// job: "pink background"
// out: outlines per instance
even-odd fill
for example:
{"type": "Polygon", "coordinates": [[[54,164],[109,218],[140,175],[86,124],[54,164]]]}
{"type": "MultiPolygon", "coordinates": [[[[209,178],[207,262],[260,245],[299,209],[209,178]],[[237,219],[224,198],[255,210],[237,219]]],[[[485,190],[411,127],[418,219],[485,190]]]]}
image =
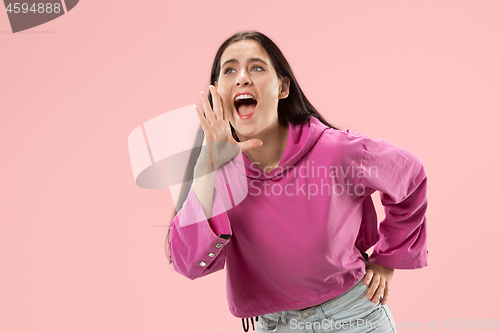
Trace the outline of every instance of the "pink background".
{"type": "Polygon", "coordinates": [[[127,146],[128,134],[143,122],[171,110],[200,101],[199,91],[208,89],[211,62],[220,43],[236,31],[255,29],[268,34],[284,52],[308,98],[330,122],[394,143],[415,153],[424,163],[428,176],[428,231],[429,267],[411,271],[396,270],[389,302],[401,332],[407,330],[429,331],[428,322],[438,320],[439,331],[448,331],[443,324],[449,319],[500,320],[498,309],[498,236],[500,231],[498,213],[498,128],[500,105],[500,4],[497,0],[465,1],[324,1],[320,4],[309,1],[197,1],[113,2],[84,0],[65,16],[27,31],[12,35],[6,13],[0,12],[0,104],[2,172],[0,254],[0,332],[95,332],[242,332],[241,320],[230,315],[225,296],[225,271],[192,282],[175,272],[165,257],[164,242],[173,205],[169,190],[145,190],[134,184],[127,146]],[[423,329],[410,328],[413,322],[422,322],[423,329]]]}

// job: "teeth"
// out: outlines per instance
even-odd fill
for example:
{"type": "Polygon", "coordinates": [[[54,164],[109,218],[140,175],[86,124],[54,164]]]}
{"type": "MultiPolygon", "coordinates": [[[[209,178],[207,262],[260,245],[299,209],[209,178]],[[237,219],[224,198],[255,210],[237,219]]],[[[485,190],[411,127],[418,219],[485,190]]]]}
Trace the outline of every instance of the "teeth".
{"type": "Polygon", "coordinates": [[[243,99],[251,99],[255,100],[254,97],[248,94],[241,94],[243,95],[239,95],[235,98],[235,102],[236,101],[243,99]]]}

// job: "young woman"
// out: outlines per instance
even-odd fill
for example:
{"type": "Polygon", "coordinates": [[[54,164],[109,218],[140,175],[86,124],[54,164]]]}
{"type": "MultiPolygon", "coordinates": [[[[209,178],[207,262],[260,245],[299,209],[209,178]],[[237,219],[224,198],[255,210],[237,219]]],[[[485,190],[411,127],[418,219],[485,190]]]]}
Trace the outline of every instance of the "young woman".
{"type": "Polygon", "coordinates": [[[198,110],[204,144],[202,150],[195,152],[193,181],[186,183],[167,237],[171,261],[176,271],[193,280],[226,267],[228,304],[232,315],[243,318],[257,317],[257,332],[396,332],[396,327],[387,303],[390,282],[395,269],[415,269],[427,266],[426,233],[426,175],[420,160],[407,150],[347,129],[340,130],[329,124],[308,101],[299,86],[288,63],[279,49],[269,38],[259,32],[251,31],[236,34],[225,41],[218,50],[213,63],[209,96],[201,92],[204,111],[198,110]],[[379,190],[386,215],[379,228],[371,194],[379,190]],[[364,252],[375,245],[369,261],[364,252]]]}

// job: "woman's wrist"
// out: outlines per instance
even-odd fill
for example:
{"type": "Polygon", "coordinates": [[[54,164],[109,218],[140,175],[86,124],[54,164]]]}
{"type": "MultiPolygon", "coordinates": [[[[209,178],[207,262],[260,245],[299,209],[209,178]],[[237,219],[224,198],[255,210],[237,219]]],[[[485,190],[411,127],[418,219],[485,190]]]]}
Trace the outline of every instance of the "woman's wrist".
{"type": "Polygon", "coordinates": [[[194,177],[195,179],[198,178],[205,176],[214,172],[215,171],[210,163],[202,162],[198,162],[195,167],[194,172],[194,177]]]}
{"type": "Polygon", "coordinates": [[[210,173],[214,171],[218,168],[214,163],[213,159],[211,158],[211,154],[207,144],[202,147],[202,148],[195,167],[195,173],[197,168],[199,172],[200,171],[204,171],[203,175],[210,173]]]}

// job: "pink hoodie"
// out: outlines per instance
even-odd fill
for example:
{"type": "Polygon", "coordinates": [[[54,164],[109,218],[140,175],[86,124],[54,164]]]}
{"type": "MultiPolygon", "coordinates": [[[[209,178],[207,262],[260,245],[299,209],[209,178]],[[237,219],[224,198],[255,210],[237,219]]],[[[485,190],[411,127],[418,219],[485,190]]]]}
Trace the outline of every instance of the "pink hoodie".
{"type": "Polygon", "coordinates": [[[275,312],[300,309],[316,305],[343,294],[355,285],[365,275],[365,264],[361,253],[375,245],[370,261],[386,267],[398,269],[415,269],[427,266],[426,233],[426,175],[420,160],[407,150],[378,139],[345,129],[340,131],[329,128],[312,116],[309,121],[296,125],[290,123],[287,144],[279,166],[268,173],[256,167],[243,153],[239,156],[243,158],[230,160],[217,171],[213,215],[209,222],[192,189],[171,226],[171,242],[169,246],[175,270],[190,279],[198,278],[222,269],[227,264],[227,297],[231,313],[237,317],[252,317],[275,312]],[[377,217],[370,194],[379,190],[386,217],[377,229],[377,217]]]}

